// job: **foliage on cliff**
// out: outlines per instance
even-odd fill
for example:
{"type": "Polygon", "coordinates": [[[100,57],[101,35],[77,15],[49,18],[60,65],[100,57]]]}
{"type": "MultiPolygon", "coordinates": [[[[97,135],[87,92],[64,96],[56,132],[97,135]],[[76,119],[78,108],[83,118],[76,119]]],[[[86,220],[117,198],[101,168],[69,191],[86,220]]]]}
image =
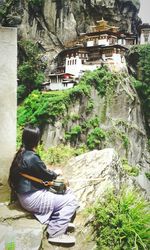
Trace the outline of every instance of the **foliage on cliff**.
{"type": "Polygon", "coordinates": [[[148,128],[150,128],[150,111],[149,113],[150,107],[150,46],[149,44],[147,45],[138,45],[134,46],[128,51],[128,55],[127,56],[129,64],[134,68],[135,72],[135,77],[136,77],[138,81],[133,81],[133,83],[138,93],[142,103],[146,121],[147,123],[148,128]]]}
{"type": "Polygon", "coordinates": [[[43,125],[47,123],[51,123],[54,124],[56,120],[61,118],[65,113],[71,103],[81,99],[83,97],[90,97],[90,86],[95,86],[101,96],[105,96],[106,90],[112,83],[116,77],[111,73],[104,68],[91,72],[87,72],[81,79],[80,83],[72,89],[63,91],[57,91],[41,92],[37,90],[33,91],[19,107],[18,110],[18,125],[23,126],[28,123],[39,125],[43,125]]]}
{"type": "Polygon", "coordinates": [[[26,123],[35,124],[41,127],[48,123],[54,125],[56,121],[61,119],[64,128],[66,133],[65,134],[64,139],[68,142],[73,146],[77,145],[81,141],[83,136],[87,138],[87,145],[90,150],[96,148],[100,149],[102,145],[106,138],[106,134],[100,126],[100,118],[94,117],[91,119],[83,119],[82,114],[78,115],[71,116],[68,112],[69,108],[72,104],[77,102],[81,102],[86,99],[87,105],[84,110],[86,117],[92,112],[93,106],[92,100],[90,96],[91,87],[94,87],[102,98],[107,94],[107,98],[111,98],[112,93],[114,90],[117,84],[119,76],[117,76],[109,71],[105,68],[101,68],[92,72],[87,72],[81,79],[79,84],[73,88],[68,90],[62,91],[57,91],[41,92],[37,90],[32,91],[32,92],[18,108],[18,126],[23,127],[26,123]],[[68,130],[67,125],[69,120],[74,122],[74,126],[72,126],[71,130],[68,130]]]}
{"type": "Polygon", "coordinates": [[[18,108],[18,123],[21,127],[28,123],[37,125],[42,126],[48,123],[54,124],[56,120],[61,118],[65,113],[70,103],[77,98],[79,98],[84,95],[86,95],[90,92],[88,86],[84,85],[79,85],[81,86],[77,86],[71,90],[67,91],[61,91],[45,92],[41,92],[37,90],[33,91],[26,99],[22,105],[18,108]]]}

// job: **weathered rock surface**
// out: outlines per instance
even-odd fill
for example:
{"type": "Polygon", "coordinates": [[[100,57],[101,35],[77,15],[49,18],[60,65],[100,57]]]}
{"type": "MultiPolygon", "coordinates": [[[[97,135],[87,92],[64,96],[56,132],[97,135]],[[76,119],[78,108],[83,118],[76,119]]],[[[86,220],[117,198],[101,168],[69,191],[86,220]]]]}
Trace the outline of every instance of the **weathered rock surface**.
{"type": "MultiPolygon", "coordinates": [[[[140,187],[144,192],[144,187],[138,183],[136,177],[130,177],[125,173],[120,160],[116,151],[112,148],[107,148],[102,150],[94,150],[76,157],[69,161],[69,162],[65,167],[64,171],[66,175],[70,181],[70,187],[74,190],[77,197],[80,202],[80,208],[81,210],[94,203],[96,199],[102,197],[105,191],[110,188],[114,188],[118,191],[122,185],[126,184],[130,187],[133,187],[135,185],[140,187]]],[[[147,188],[145,188],[145,194],[149,195],[150,184],[147,179],[147,188]]],[[[146,182],[146,176],[145,178],[145,184],[146,182]]],[[[144,174],[143,177],[144,179],[144,174]]]]}
{"type": "MultiPolygon", "coordinates": [[[[129,178],[124,172],[121,165],[117,154],[114,149],[110,148],[110,149],[99,150],[95,150],[77,157],[73,158],[67,165],[64,170],[64,174],[70,181],[70,186],[74,191],[79,202],[80,208],[78,212],[75,220],[76,228],[75,234],[76,238],[76,244],[73,246],[67,247],[68,249],[77,250],[94,250],[95,244],[89,236],[90,234],[90,229],[87,223],[89,220],[84,214],[85,209],[92,205],[97,199],[101,199],[104,195],[105,191],[110,188],[115,188],[116,191],[120,189],[122,185],[126,184],[129,187],[134,187],[136,181],[135,178],[129,178]]],[[[48,243],[45,228],[45,226],[43,226],[27,213],[21,210],[19,207],[7,206],[5,204],[1,204],[0,209],[1,218],[0,219],[1,224],[0,229],[1,233],[0,237],[1,241],[1,249],[3,249],[4,242],[8,240],[9,237],[14,239],[16,243],[16,250],[61,250],[66,249],[66,247],[58,245],[52,245],[48,243]]]]}
{"type": "Polygon", "coordinates": [[[35,218],[25,211],[21,209],[19,205],[16,204],[12,205],[8,205],[4,203],[2,204],[1,202],[0,207],[0,216],[1,214],[0,221],[0,249],[4,249],[6,244],[10,242],[14,242],[15,246],[15,250],[38,250],[41,244],[42,239],[43,237],[43,233],[45,226],[41,225],[35,218]]]}
{"type": "MultiPolygon", "coordinates": [[[[50,124],[45,126],[43,137],[43,141],[46,148],[57,145],[64,142],[64,138],[65,132],[70,131],[72,127],[78,125],[82,126],[83,121],[88,122],[88,120],[93,119],[96,117],[100,120],[99,126],[105,131],[109,134],[102,148],[109,147],[115,148],[121,158],[127,158],[129,163],[134,166],[137,165],[143,168],[148,172],[150,160],[149,154],[147,150],[147,138],[143,116],[140,101],[136,92],[132,85],[131,81],[129,76],[126,74],[124,78],[120,75],[121,79],[120,79],[114,92],[107,93],[103,99],[99,94],[97,90],[93,86],[90,97],[92,101],[93,105],[93,110],[88,116],[86,112],[89,98],[85,96],[82,100],[80,98],[70,105],[67,111],[66,117],[74,115],[80,118],[78,120],[74,121],[68,119],[66,127],[62,125],[65,117],[59,118],[57,122],[53,125],[50,124]]],[[[80,138],[80,143],[84,143],[86,140],[86,134],[80,138]]]]}

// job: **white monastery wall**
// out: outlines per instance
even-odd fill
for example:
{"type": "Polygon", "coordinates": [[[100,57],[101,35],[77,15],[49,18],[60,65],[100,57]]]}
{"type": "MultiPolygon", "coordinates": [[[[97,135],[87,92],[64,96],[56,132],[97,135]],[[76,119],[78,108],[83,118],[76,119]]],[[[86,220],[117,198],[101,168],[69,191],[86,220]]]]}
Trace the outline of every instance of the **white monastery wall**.
{"type": "Polygon", "coordinates": [[[92,39],[91,41],[87,41],[87,47],[89,47],[94,46],[94,41],[92,39]]]}
{"type": "Polygon", "coordinates": [[[103,45],[108,46],[109,45],[109,41],[106,39],[102,39],[98,40],[98,45],[103,45]]]}
{"type": "Polygon", "coordinates": [[[83,67],[83,71],[93,71],[100,67],[101,66],[100,63],[99,64],[89,65],[84,64],[83,67]]]}
{"type": "Polygon", "coordinates": [[[65,72],[68,73],[75,75],[77,78],[79,75],[80,71],[81,71],[83,66],[81,60],[77,55],[76,57],[66,58],[66,63],[65,72]]]}
{"type": "Polygon", "coordinates": [[[16,96],[17,80],[17,28],[8,28],[0,27],[0,184],[6,184],[8,177],[9,168],[15,152],[16,148],[16,113],[17,103],[16,105],[17,100],[16,96]]]}
{"type": "Polygon", "coordinates": [[[51,84],[47,86],[46,89],[47,90],[65,90],[73,87],[74,85],[74,83],[68,83],[64,84],[60,82],[61,83],[49,83],[51,84]]]}

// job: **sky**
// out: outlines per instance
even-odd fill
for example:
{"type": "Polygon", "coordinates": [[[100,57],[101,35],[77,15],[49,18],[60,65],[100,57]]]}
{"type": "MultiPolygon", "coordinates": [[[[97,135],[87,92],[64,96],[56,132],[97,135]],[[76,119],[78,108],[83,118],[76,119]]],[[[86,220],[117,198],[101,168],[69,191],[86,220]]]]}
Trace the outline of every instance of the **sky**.
{"type": "Polygon", "coordinates": [[[141,18],[143,23],[149,23],[150,25],[150,0],[140,0],[141,5],[139,13],[139,17],[141,18]]]}

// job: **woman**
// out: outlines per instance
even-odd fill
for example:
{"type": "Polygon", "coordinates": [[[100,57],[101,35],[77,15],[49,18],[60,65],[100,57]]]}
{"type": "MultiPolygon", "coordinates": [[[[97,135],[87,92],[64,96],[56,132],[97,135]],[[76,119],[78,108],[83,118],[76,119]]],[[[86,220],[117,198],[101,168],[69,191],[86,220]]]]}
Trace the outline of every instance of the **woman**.
{"type": "Polygon", "coordinates": [[[74,195],[69,188],[66,190],[65,194],[56,194],[49,191],[49,189],[42,184],[27,178],[20,174],[26,174],[37,178],[46,181],[51,181],[56,180],[57,176],[61,174],[60,170],[55,171],[47,170],[45,164],[35,152],[37,146],[40,138],[40,130],[36,127],[28,126],[24,128],[22,136],[22,143],[23,147],[20,148],[16,154],[10,167],[9,182],[12,191],[15,191],[22,207],[24,208],[36,216],[37,219],[42,223],[48,225],[47,231],[49,235],[48,242],[65,243],[75,243],[75,238],[66,234],[66,232],[70,222],[74,215],[78,206],[74,195]]]}

